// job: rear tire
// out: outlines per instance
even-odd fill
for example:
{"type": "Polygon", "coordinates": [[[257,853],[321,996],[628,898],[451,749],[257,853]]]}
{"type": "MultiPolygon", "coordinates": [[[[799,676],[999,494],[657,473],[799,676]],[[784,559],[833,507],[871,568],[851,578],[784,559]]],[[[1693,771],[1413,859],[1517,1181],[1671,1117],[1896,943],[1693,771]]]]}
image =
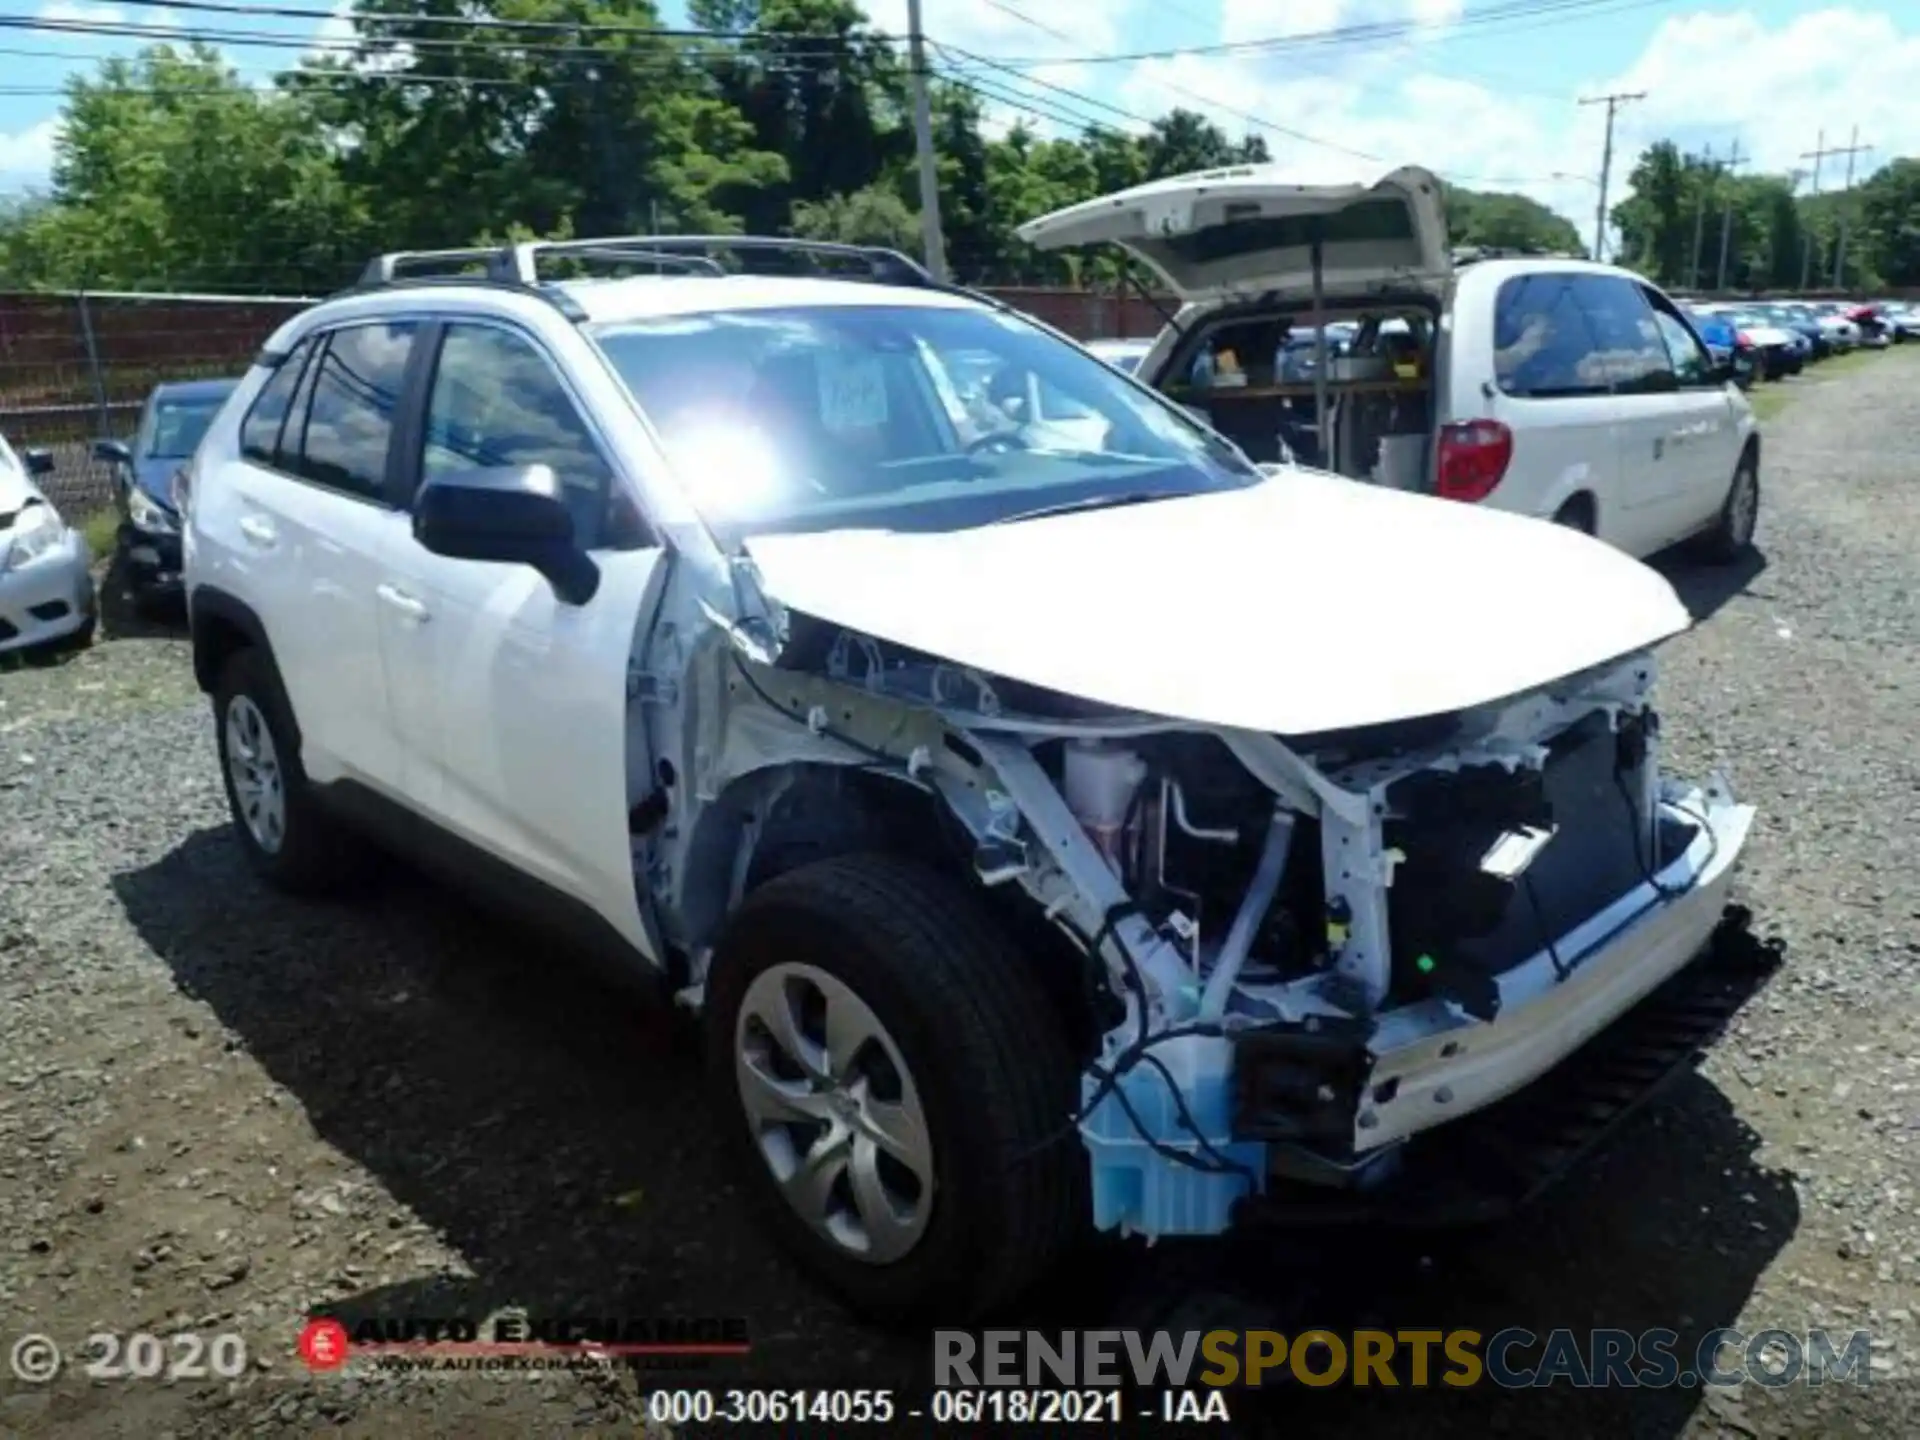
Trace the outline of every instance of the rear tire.
{"type": "Polygon", "coordinates": [[[1751,551],[1760,500],[1757,455],[1750,449],[1742,454],[1720,514],[1713,527],[1703,538],[1702,548],[1706,557],[1716,563],[1729,564],[1739,561],[1751,551]]]}
{"type": "Polygon", "coordinates": [[[705,1008],[710,1082],[729,1147],[772,1232],[791,1255],[861,1315],[887,1323],[967,1323],[1017,1300],[1071,1247],[1085,1218],[1085,1155],[1067,1123],[1077,1101],[1077,1064],[1033,966],[962,885],[925,866],[889,855],[862,853],[822,860],[784,874],[748,895],[717,950],[705,1008]],[[800,1182],[810,1167],[824,1178],[813,1188],[800,1182]]]}
{"type": "Polygon", "coordinates": [[[332,893],[355,875],[357,852],[347,831],[321,807],[301,765],[295,731],[276,672],[261,652],[248,647],[231,656],[222,670],[213,703],[218,753],[236,838],[252,870],[286,893],[313,895],[332,893]]]}
{"type": "Polygon", "coordinates": [[[1575,496],[1563,504],[1553,517],[1552,523],[1576,530],[1591,537],[1596,533],[1597,523],[1593,502],[1587,496],[1575,496]]]}

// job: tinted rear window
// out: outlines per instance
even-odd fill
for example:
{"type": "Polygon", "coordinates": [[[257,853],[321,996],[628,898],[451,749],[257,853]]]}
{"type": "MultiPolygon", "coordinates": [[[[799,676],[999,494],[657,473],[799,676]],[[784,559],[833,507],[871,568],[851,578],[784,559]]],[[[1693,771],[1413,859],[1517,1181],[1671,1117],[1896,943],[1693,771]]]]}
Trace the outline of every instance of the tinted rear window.
{"type": "Polygon", "coordinates": [[[1413,237],[1411,214],[1406,204],[1396,198],[1358,202],[1325,216],[1292,215],[1231,220],[1166,240],[1166,249],[1188,263],[1206,263],[1231,258],[1254,251],[1307,249],[1317,233],[1325,244],[1410,241],[1413,237]]]}
{"type": "Polygon", "coordinates": [[[1603,369],[1590,363],[1598,345],[1576,295],[1575,275],[1547,273],[1513,277],[1502,284],[1495,302],[1495,367],[1498,386],[1505,394],[1535,398],[1556,398],[1609,393],[1609,384],[1603,369]]]}

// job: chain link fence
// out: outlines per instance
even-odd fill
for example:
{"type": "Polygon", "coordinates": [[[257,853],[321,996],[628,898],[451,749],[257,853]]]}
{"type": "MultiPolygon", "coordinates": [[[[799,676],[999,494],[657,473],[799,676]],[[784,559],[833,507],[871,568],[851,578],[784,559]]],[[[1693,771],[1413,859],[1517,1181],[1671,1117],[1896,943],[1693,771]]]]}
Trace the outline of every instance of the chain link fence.
{"type": "Polygon", "coordinates": [[[112,503],[111,473],[91,455],[91,441],[100,438],[130,438],[149,390],[162,381],[230,376],[240,374],[274,328],[312,302],[300,297],[244,297],[50,292],[0,294],[0,431],[17,450],[38,446],[54,452],[55,470],[43,483],[54,503],[76,520],[112,503]]]}
{"type": "MultiPolygon", "coordinates": [[[[302,297],[256,297],[108,292],[0,292],[0,431],[16,450],[37,446],[54,452],[55,471],[42,483],[55,504],[76,521],[113,504],[111,472],[91,455],[95,438],[130,439],[149,391],[161,382],[239,375],[278,325],[315,301],[302,297]]],[[[1077,290],[1007,289],[990,293],[1081,340],[1154,335],[1163,323],[1158,310],[1137,296],[1077,290]]]]}

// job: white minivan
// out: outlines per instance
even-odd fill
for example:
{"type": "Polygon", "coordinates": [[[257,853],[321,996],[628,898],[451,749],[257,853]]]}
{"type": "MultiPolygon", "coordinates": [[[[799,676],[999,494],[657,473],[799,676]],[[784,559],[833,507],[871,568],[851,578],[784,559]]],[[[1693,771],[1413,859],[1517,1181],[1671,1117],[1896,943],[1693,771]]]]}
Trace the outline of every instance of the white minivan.
{"type": "Polygon", "coordinates": [[[1439,179],[1421,167],[1399,167],[1370,184],[1306,186],[1282,182],[1274,166],[1244,166],[1168,178],[1054,212],[1020,227],[1021,237],[1043,250],[1115,242],[1152,268],[1183,303],[1134,376],[1179,399],[1262,464],[1294,458],[1357,479],[1505,509],[1578,527],[1640,558],[1692,538],[1720,560],[1739,559],[1750,547],[1758,509],[1760,440],[1750,405],[1671,300],[1643,277],[1617,267],[1562,257],[1457,257],[1449,250],[1439,179]],[[1286,367],[1280,357],[1333,326],[1352,325],[1352,339],[1310,367],[1286,367]]]}

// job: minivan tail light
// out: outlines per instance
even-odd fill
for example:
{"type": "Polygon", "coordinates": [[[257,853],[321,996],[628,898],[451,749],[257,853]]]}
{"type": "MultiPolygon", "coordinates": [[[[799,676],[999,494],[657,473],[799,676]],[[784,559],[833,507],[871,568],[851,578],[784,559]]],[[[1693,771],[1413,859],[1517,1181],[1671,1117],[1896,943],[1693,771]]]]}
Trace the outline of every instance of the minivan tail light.
{"type": "Polygon", "coordinates": [[[1513,437],[1510,428],[1498,421],[1482,419],[1444,425],[1439,434],[1437,492],[1440,497],[1474,503],[1491,494],[1501,481],[1512,459],[1513,437]]]}

